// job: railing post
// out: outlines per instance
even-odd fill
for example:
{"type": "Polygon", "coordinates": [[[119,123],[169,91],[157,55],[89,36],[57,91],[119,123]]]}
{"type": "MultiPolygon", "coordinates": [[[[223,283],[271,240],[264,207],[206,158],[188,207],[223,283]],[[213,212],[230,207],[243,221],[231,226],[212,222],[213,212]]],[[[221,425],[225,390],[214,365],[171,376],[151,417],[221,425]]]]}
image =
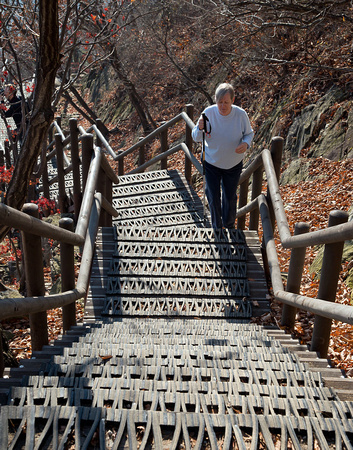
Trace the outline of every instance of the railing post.
{"type": "Polygon", "coordinates": [[[93,153],[93,135],[91,134],[85,134],[82,138],[82,192],[84,192],[91,162],[92,157],[93,153]]]}
{"type": "MultiPolygon", "coordinates": [[[[191,135],[192,131],[186,124],[185,135],[185,143],[191,153],[192,151],[193,146],[192,133],[191,135]]],[[[189,184],[191,181],[191,177],[192,167],[191,162],[187,156],[185,154],[185,177],[189,184]]],[[[192,104],[188,104],[187,106],[186,104],[186,112],[188,116],[191,120],[193,120],[194,112],[194,107],[192,104]]]]}
{"type": "Polygon", "coordinates": [[[65,184],[64,163],[62,139],[61,135],[58,132],[55,136],[55,144],[57,159],[57,167],[58,185],[58,189],[59,195],[58,193],[59,207],[60,211],[63,213],[67,212],[67,208],[65,184]]]}
{"type": "MultiPolygon", "coordinates": [[[[53,138],[54,134],[54,128],[55,128],[53,123],[52,123],[49,129],[48,134],[48,140],[50,145],[53,141],[54,137],[53,138]]],[[[56,165],[56,159],[54,164],[56,165]]],[[[56,157],[57,156],[53,157],[56,158],[56,157]]]]}
{"type": "MultiPolygon", "coordinates": [[[[162,154],[166,151],[168,150],[168,130],[166,129],[162,131],[160,135],[161,148],[161,152],[162,154]]],[[[161,161],[161,170],[166,170],[167,168],[167,158],[163,158],[161,161]]]]}
{"type": "Polygon", "coordinates": [[[0,325],[0,378],[3,378],[4,370],[5,369],[4,356],[3,351],[4,351],[3,347],[2,338],[2,328],[0,325]]]}
{"type": "Polygon", "coordinates": [[[13,159],[13,165],[15,165],[17,161],[18,157],[18,137],[16,136],[14,136],[12,143],[13,159]]]}
{"type": "Polygon", "coordinates": [[[71,150],[71,158],[73,177],[73,190],[74,208],[74,212],[75,222],[78,218],[82,200],[80,172],[79,142],[78,139],[79,133],[77,123],[77,119],[71,118],[69,121],[70,136],[71,150]]]}
{"type": "MultiPolygon", "coordinates": [[[[31,297],[36,296],[45,296],[45,291],[41,237],[30,233],[22,232],[23,245],[24,261],[26,280],[26,284],[27,296],[31,297]]],[[[32,351],[37,351],[41,350],[43,346],[48,344],[47,312],[45,311],[29,314],[29,318],[31,334],[32,351]]],[[[23,206],[22,211],[33,217],[38,218],[38,205],[32,203],[28,203],[23,206]]]]}
{"type": "Polygon", "coordinates": [[[6,163],[6,167],[8,170],[11,166],[11,162],[10,147],[10,142],[7,140],[5,140],[4,143],[5,157],[6,163]]]}
{"type": "MultiPolygon", "coordinates": [[[[261,193],[262,192],[263,172],[263,167],[261,166],[253,173],[252,182],[252,195],[251,199],[253,200],[257,198],[261,193]]],[[[257,207],[256,209],[250,212],[249,225],[249,230],[253,230],[257,231],[258,230],[259,220],[259,210],[257,207]]]]}
{"type": "Polygon", "coordinates": [[[271,151],[272,159],[277,178],[277,180],[279,180],[282,161],[282,156],[283,150],[284,140],[281,136],[277,136],[272,139],[271,144],[270,153],[271,151]]]}
{"type": "Polygon", "coordinates": [[[48,199],[50,198],[49,175],[48,177],[48,164],[46,155],[47,151],[46,150],[48,149],[45,149],[44,153],[43,151],[44,162],[42,178],[43,190],[43,196],[48,199]]]}
{"type": "MultiPolygon", "coordinates": [[[[342,262],[342,255],[344,244],[344,240],[343,242],[327,244],[325,246],[321,271],[318,294],[318,298],[331,302],[335,302],[336,293],[338,280],[342,262]]],[[[315,317],[314,326],[311,344],[311,350],[319,353],[320,357],[325,358],[327,355],[329,344],[332,320],[328,318],[316,315],[315,317]]],[[[344,211],[336,210],[330,213],[328,225],[329,227],[341,224],[348,221],[348,213],[344,211]]]]}
{"type": "MultiPolygon", "coordinates": [[[[105,172],[101,167],[99,171],[99,174],[96,188],[97,192],[99,192],[108,200],[106,197],[108,176],[107,178],[105,172]]],[[[107,218],[109,215],[107,211],[106,211],[102,208],[99,219],[99,224],[97,224],[101,227],[108,226],[107,223],[107,218]]]]}
{"type": "Polygon", "coordinates": [[[119,176],[123,176],[124,174],[124,158],[123,158],[118,161],[118,174],[119,176]]]}
{"type": "MultiPolygon", "coordinates": [[[[270,150],[274,168],[275,170],[277,181],[279,181],[282,158],[283,148],[284,141],[282,137],[277,136],[272,139],[271,144],[270,150]]],[[[273,230],[275,229],[275,216],[272,203],[271,197],[267,189],[267,200],[271,219],[273,230]]]]}
{"type": "MultiPolygon", "coordinates": [[[[301,282],[305,259],[306,247],[299,248],[293,248],[291,252],[290,264],[289,265],[287,282],[286,289],[287,292],[298,294],[300,293],[300,288],[301,282]]],[[[283,326],[289,327],[290,329],[294,327],[297,308],[284,303],[282,311],[281,324],[283,326]]],[[[297,235],[307,233],[309,231],[310,227],[308,223],[300,222],[295,224],[295,228],[294,235],[297,235]]]]}
{"type": "MultiPolygon", "coordinates": [[[[139,146],[139,157],[138,162],[139,166],[143,165],[145,162],[145,147],[143,144],[140,148],[139,146]]],[[[140,137],[139,139],[140,141],[144,138],[140,137]]]]}
{"type": "MultiPolygon", "coordinates": [[[[101,120],[102,119],[97,118],[96,121],[96,125],[98,129],[102,134],[104,137],[104,128],[105,128],[101,120]]],[[[99,147],[103,146],[102,145],[101,139],[100,139],[97,134],[96,139],[96,145],[99,147]]]]}
{"type": "MultiPolygon", "coordinates": [[[[75,288],[75,279],[74,256],[74,246],[72,245],[61,242],[60,246],[61,276],[62,292],[71,290],[75,288]]],[[[76,325],[76,304],[75,301],[62,307],[63,333],[67,332],[72,326],[76,325]]],[[[69,218],[61,218],[58,225],[62,228],[70,231],[74,230],[73,220],[69,218]]]]}
{"type": "MultiPolygon", "coordinates": [[[[247,204],[248,192],[248,186],[249,180],[247,179],[242,183],[240,184],[239,189],[239,198],[238,207],[239,209],[246,205],[247,204]]],[[[246,215],[237,218],[237,228],[243,230],[245,229],[246,215]]]]}
{"type": "MultiPolygon", "coordinates": [[[[113,193],[112,191],[113,187],[113,183],[107,175],[105,173],[105,197],[107,201],[111,204],[113,203],[113,193]]],[[[104,226],[111,227],[112,227],[113,223],[113,220],[111,215],[107,212],[105,212],[105,222],[104,226]]]]}

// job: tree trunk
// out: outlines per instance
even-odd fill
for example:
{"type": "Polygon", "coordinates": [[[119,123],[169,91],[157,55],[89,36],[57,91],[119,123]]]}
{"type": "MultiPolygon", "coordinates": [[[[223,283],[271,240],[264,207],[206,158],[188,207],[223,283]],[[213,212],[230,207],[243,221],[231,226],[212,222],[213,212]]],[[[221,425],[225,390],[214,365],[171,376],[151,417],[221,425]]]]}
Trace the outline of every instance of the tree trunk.
{"type": "MultiPolygon", "coordinates": [[[[56,1],[39,0],[39,29],[40,33],[39,42],[39,51],[36,75],[36,85],[34,95],[33,108],[31,112],[29,122],[22,147],[6,196],[6,204],[16,209],[20,210],[25,202],[27,195],[29,183],[34,166],[40,154],[48,132],[49,127],[52,122],[54,117],[54,113],[51,105],[56,73],[60,64],[59,43],[58,2],[56,1]]],[[[0,239],[2,239],[6,233],[7,227],[0,226],[0,239]]]]}
{"type": "Polygon", "coordinates": [[[120,60],[117,53],[115,49],[111,57],[111,64],[119,78],[123,84],[129,96],[130,100],[138,115],[141,121],[142,126],[146,134],[150,132],[157,127],[153,120],[148,111],[148,109],[143,100],[138,94],[134,85],[129,79],[125,73],[120,60]]]}

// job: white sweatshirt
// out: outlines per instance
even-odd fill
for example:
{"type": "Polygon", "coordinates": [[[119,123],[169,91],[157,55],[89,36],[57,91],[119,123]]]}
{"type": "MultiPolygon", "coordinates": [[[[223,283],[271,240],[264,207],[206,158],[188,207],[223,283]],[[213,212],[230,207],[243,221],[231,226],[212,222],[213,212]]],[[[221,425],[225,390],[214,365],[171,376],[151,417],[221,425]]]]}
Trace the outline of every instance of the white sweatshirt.
{"type": "MultiPolygon", "coordinates": [[[[232,105],[232,111],[226,116],[220,115],[217,105],[213,105],[208,107],[203,111],[209,119],[209,123],[207,123],[207,131],[209,128],[209,124],[211,124],[211,135],[207,134],[205,138],[205,160],[209,163],[221,169],[229,169],[241,162],[244,157],[245,153],[240,154],[235,153],[235,149],[244,141],[250,147],[254,134],[246,111],[238,106],[232,105]]],[[[203,129],[200,131],[197,124],[192,131],[192,138],[197,142],[202,142],[203,129]]]]}

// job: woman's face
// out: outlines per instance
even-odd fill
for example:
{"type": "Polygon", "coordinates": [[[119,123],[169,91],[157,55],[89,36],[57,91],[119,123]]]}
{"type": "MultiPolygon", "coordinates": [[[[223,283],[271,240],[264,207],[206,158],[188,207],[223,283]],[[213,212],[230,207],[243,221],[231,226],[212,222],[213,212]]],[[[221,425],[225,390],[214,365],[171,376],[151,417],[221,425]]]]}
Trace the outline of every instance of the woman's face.
{"type": "Polygon", "coordinates": [[[233,105],[234,98],[232,99],[230,94],[228,91],[224,96],[219,99],[216,103],[220,114],[224,116],[228,115],[231,111],[232,103],[233,105]]]}

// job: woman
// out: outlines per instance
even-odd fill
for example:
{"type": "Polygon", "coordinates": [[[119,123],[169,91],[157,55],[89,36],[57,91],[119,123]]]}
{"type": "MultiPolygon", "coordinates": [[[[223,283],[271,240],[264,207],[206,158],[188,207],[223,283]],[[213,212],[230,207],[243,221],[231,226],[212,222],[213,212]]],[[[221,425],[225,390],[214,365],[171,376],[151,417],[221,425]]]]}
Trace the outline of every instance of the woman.
{"type": "Polygon", "coordinates": [[[237,197],[237,188],[242,168],[242,162],[246,152],[250,147],[254,134],[247,113],[240,107],[233,105],[235,94],[232,85],[223,82],[217,88],[215,94],[216,104],[206,108],[203,112],[192,132],[193,141],[201,142],[205,130],[205,158],[204,165],[206,185],[205,191],[210,209],[212,226],[215,230],[224,227],[229,229],[234,227],[236,215],[237,197]],[[206,115],[206,125],[204,122],[203,115],[206,115]]]}
{"type": "Polygon", "coordinates": [[[4,95],[9,103],[9,107],[5,113],[6,118],[12,117],[15,123],[18,131],[21,127],[22,123],[22,117],[21,98],[17,97],[16,87],[11,84],[7,84],[4,89],[4,95]]]}

